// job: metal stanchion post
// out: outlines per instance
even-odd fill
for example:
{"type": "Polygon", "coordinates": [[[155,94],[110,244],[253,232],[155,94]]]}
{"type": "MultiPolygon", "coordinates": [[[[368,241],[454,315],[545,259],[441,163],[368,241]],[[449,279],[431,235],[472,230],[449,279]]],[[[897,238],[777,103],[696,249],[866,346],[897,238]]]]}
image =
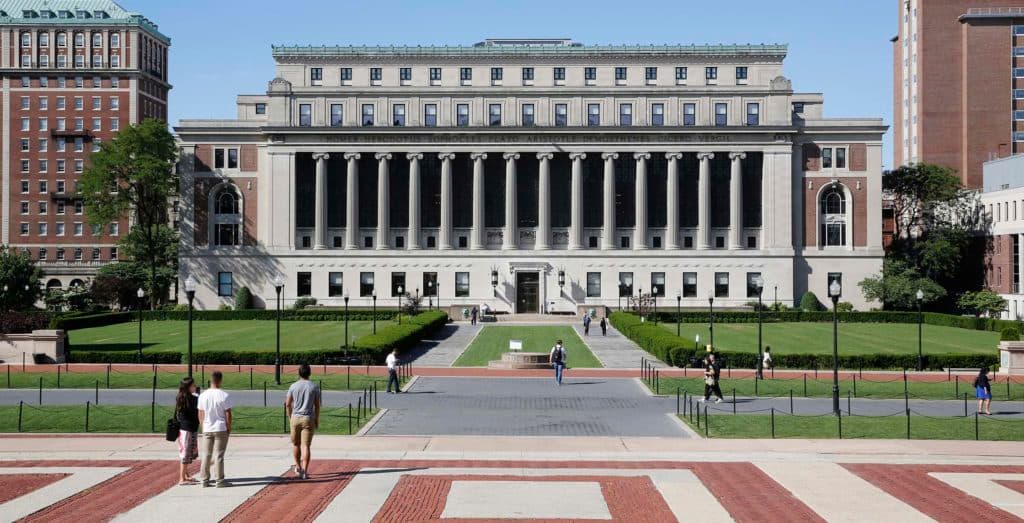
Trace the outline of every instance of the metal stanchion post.
{"type": "Polygon", "coordinates": [[[347,419],[348,417],[348,434],[351,435],[352,433],[352,404],[350,401],[348,404],[347,419]]]}
{"type": "Polygon", "coordinates": [[[263,383],[263,395],[264,407],[268,406],[267,405],[267,383],[265,380],[263,383]]]}
{"type": "Polygon", "coordinates": [[[772,407],[770,412],[771,428],[771,439],[775,439],[775,411],[774,407],[772,407]]]}
{"type": "Polygon", "coordinates": [[[733,413],[735,416],[737,412],[736,391],[735,386],[732,390],[732,399],[733,413]]]}
{"type": "Polygon", "coordinates": [[[22,421],[23,409],[24,401],[19,401],[18,418],[18,433],[22,432],[22,421]]]}
{"type": "Polygon", "coordinates": [[[86,402],[85,419],[85,432],[88,433],[89,431],[89,422],[90,406],[90,402],[88,401],[86,402]]]}
{"type": "Polygon", "coordinates": [[[98,404],[99,404],[98,392],[99,389],[98,384],[98,380],[96,380],[95,383],[95,403],[98,404]]]}

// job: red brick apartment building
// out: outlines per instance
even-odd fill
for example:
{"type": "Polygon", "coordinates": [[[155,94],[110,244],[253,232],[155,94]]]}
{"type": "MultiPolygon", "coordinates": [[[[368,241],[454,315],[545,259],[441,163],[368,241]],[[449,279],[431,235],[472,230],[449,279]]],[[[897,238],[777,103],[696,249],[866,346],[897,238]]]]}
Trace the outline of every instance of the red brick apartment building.
{"type": "Polygon", "coordinates": [[[167,119],[169,39],[151,21],[108,0],[0,0],[0,66],[3,163],[0,205],[2,243],[29,253],[44,270],[48,288],[64,287],[84,281],[103,264],[117,259],[117,242],[130,226],[127,217],[98,229],[90,228],[80,199],[76,197],[77,181],[99,143],[113,138],[120,129],[148,118],[167,119]]]}

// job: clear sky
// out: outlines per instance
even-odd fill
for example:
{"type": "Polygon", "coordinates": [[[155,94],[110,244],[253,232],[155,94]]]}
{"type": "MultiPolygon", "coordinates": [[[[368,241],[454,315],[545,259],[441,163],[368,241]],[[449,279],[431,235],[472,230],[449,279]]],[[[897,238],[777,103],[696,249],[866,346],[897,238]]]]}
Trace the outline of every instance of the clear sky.
{"type": "MultiPolygon", "coordinates": [[[[261,94],[274,73],[270,44],[356,45],[427,44],[467,45],[490,37],[567,37],[586,44],[747,43],[788,43],[789,51],[784,70],[798,92],[824,92],[826,117],[881,117],[888,126],[892,123],[892,53],[889,39],[897,33],[896,0],[521,0],[513,1],[479,0],[360,1],[342,0],[118,0],[123,7],[143,13],[173,39],[170,54],[170,122],[175,125],[180,118],[234,118],[236,94],[261,94]]],[[[886,137],[883,164],[892,165],[891,130],[886,137]]]]}

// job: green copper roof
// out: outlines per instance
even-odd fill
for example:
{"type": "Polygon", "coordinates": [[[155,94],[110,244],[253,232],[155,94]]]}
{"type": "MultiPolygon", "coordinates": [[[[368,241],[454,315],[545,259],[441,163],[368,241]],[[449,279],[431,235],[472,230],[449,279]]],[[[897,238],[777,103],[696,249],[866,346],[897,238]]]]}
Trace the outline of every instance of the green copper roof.
{"type": "Polygon", "coordinates": [[[150,33],[155,37],[169,44],[171,39],[159,32],[157,25],[139,13],[128,11],[112,0],[0,0],[0,25],[106,25],[110,26],[127,25],[138,26],[150,33]],[[78,16],[80,12],[85,16],[78,16]]]}
{"type": "Polygon", "coordinates": [[[607,55],[612,56],[627,55],[650,56],[700,56],[773,55],[784,58],[788,47],[784,44],[702,45],[583,45],[574,43],[566,45],[490,45],[454,46],[272,46],[272,53],[275,58],[297,57],[372,57],[391,56],[414,57],[445,56],[468,57],[493,56],[580,56],[607,55]]]}

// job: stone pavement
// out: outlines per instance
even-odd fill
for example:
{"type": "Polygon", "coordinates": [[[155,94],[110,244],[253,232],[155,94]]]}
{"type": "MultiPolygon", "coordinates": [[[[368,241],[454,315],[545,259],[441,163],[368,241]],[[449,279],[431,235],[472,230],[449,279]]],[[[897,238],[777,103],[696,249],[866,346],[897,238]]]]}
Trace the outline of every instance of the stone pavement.
{"type": "Polygon", "coordinates": [[[699,521],[1018,521],[1024,517],[1024,448],[1017,443],[906,441],[700,441],[675,438],[619,438],[355,437],[317,436],[310,480],[298,480],[289,472],[290,450],[285,436],[231,437],[226,458],[226,473],[233,486],[221,489],[176,485],[175,446],[157,437],[0,437],[0,519],[40,521],[352,521],[438,521],[443,519],[540,521],[578,519],[646,522],[699,521]]]}
{"type": "Polygon", "coordinates": [[[606,337],[601,335],[600,327],[596,321],[592,323],[589,336],[584,336],[582,325],[577,322],[573,326],[581,338],[591,351],[602,363],[605,368],[626,369],[632,369],[639,368],[643,359],[647,360],[654,366],[662,368],[668,367],[663,363],[655,359],[652,355],[644,351],[632,341],[627,338],[609,324],[606,337]]]}
{"type": "Polygon", "coordinates": [[[401,356],[404,363],[413,363],[418,366],[450,367],[477,335],[483,326],[479,324],[475,326],[465,323],[452,323],[445,326],[429,338],[422,341],[408,353],[401,356]]]}

